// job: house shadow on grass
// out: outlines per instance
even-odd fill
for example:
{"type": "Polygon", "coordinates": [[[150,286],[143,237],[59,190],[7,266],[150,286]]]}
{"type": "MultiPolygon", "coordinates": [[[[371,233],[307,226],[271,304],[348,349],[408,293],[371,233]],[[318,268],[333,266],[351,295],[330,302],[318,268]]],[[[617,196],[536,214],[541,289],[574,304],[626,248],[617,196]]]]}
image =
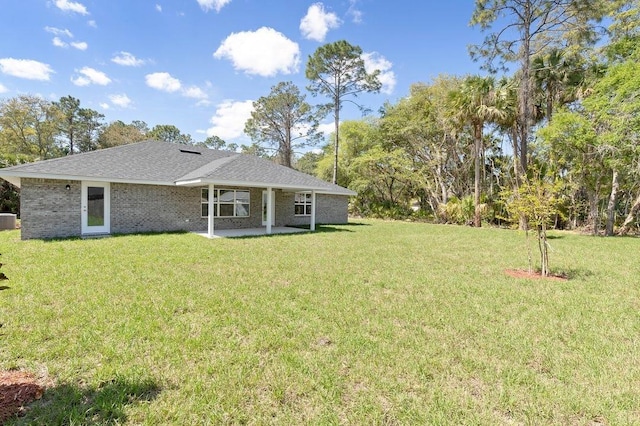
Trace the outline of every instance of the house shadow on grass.
{"type": "Polygon", "coordinates": [[[308,231],[310,232],[288,232],[268,234],[244,235],[226,237],[234,240],[241,239],[270,238],[278,238],[290,236],[328,233],[341,232],[348,232],[350,233],[355,231],[345,229],[330,225],[317,225],[315,231],[310,231],[310,225],[287,225],[287,228],[294,228],[308,231]]]}
{"type": "Polygon", "coordinates": [[[170,235],[189,234],[191,231],[181,230],[176,230],[172,231],[155,231],[131,233],[122,233],[102,234],[79,236],[62,237],[41,239],[42,242],[51,243],[71,241],[94,240],[118,238],[136,236],[155,236],[170,235]]]}
{"type": "Polygon", "coordinates": [[[127,416],[124,409],[129,405],[151,401],[157,397],[161,389],[152,379],[134,380],[118,377],[112,380],[102,383],[96,387],[84,387],[68,384],[63,384],[46,389],[42,398],[31,405],[26,412],[25,417],[13,418],[13,425],[68,425],[72,424],[83,425],[110,425],[123,424],[127,422],[127,416]]]}
{"type": "MultiPolygon", "coordinates": [[[[343,232],[355,232],[348,229],[342,228],[345,226],[349,226],[352,224],[346,225],[333,225],[326,224],[322,225],[316,225],[316,229],[315,229],[314,233],[320,233],[343,232]]],[[[310,232],[310,225],[287,225],[287,227],[300,229],[309,230],[310,232]]]]}

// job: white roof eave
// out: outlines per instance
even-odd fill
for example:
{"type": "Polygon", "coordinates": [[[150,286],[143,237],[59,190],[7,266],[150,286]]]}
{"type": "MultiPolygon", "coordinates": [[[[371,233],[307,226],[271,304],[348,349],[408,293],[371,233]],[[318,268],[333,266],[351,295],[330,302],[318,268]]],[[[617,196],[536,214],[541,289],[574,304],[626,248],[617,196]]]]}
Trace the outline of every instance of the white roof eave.
{"type": "Polygon", "coordinates": [[[185,181],[177,181],[173,182],[142,180],[137,180],[105,177],[39,173],[3,171],[0,168],[0,177],[19,187],[21,186],[21,179],[29,178],[34,179],[42,179],[84,181],[139,184],[152,185],[175,186],[200,186],[209,184],[231,186],[266,188],[274,188],[295,191],[313,191],[320,194],[329,194],[349,196],[356,196],[356,192],[349,190],[342,192],[333,191],[329,189],[320,187],[312,186],[270,183],[224,180],[219,180],[197,179],[185,181]]]}
{"type": "Polygon", "coordinates": [[[295,191],[313,191],[322,194],[330,194],[350,196],[354,196],[358,194],[350,190],[345,190],[350,193],[343,193],[330,190],[330,189],[312,186],[283,184],[277,183],[251,182],[241,181],[221,180],[195,179],[194,180],[184,181],[176,181],[176,186],[199,186],[212,184],[216,186],[239,186],[244,187],[269,188],[285,189],[295,191]]]}
{"type": "Polygon", "coordinates": [[[13,180],[21,181],[19,180],[28,178],[35,179],[70,180],[75,181],[85,181],[102,182],[121,183],[141,184],[154,185],[173,185],[173,182],[158,181],[140,180],[125,179],[94,176],[81,176],[77,175],[55,174],[24,172],[13,172],[9,171],[3,172],[0,168],[0,177],[10,182],[19,187],[21,185],[16,185],[13,180]]]}

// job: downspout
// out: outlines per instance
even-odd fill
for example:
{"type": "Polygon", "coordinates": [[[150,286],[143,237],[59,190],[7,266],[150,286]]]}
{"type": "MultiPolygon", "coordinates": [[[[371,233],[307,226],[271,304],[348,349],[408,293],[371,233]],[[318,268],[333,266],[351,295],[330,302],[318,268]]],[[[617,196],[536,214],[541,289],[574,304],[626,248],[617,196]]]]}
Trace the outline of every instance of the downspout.
{"type": "Polygon", "coordinates": [[[209,183],[208,190],[208,237],[213,239],[214,235],[214,208],[215,210],[214,201],[214,185],[209,183]]]}
{"type": "Polygon", "coordinates": [[[315,231],[316,225],[316,195],[315,191],[311,191],[311,210],[310,229],[311,231],[315,231]]]}
{"type": "Polygon", "coordinates": [[[272,187],[268,187],[267,190],[267,215],[266,234],[271,234],[272,232],[272,222],[273,218],[272,211],[273,206],[272,205],[272,197],[273,191],[272,187]]]}

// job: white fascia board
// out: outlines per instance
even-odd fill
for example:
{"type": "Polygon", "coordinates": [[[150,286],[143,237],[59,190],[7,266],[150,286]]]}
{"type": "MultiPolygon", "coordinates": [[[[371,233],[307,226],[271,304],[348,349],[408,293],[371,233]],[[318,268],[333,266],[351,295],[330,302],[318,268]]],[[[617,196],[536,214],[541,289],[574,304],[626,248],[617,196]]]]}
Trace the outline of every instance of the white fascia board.
{"type": "Polygon", "coordinates": [[[17,173],[11,172],[4,172],[0,171],[0,177],[13,183],[11,178],[26,179],[26,178],[39,179],[66,180],[103,182],[120,183],[141,184],[154,185],[173,186],[173,182],[158,181],[136,180],[116,178],[100,177],[88,176],[66,175],[35,173],[29,173],[21,172],[17,173]]]}
{"type": "Polygon", "coordinates": [[[326,188],[291,185],[268,184],[264,183],[236,181],[211,181],[199,179],[187,181],[168,182],[164,181],[135,180],[127,179],[72,175],[64,175],[37,173],[13,172],[3,172],[0,169],[0,177],[19,187],[21,186],[21,178],[45,179],[60,180],[86,181],[120,183],[168,186],[201,186],[211,184],[220,185],[246,187],[267,188],[270,186],[275,188],[288,190],[294,192],[314,191],[319,194],[323,194],[353,196],[358,194],[352,191],[348,194],[340,193],[328,190],[326,188]]]}
{"type": "Polygon", "coordinates": [[[20,177],[13,176],[11,175],[0,175],[0,179],[1,178],[7,181],[13,185],[19,188],[20,188],[21,184],[20,177]]]}
{"type": "Polygon", "coordinates": [[[350,190],[346,189],[348,190],[345,192],[337,192],[324,189],[321,190],[315,189],[316,190],[303,188],[304,189],[297,188],[295,189],[290,189],[284,192],[296,192],[311,193],[312,191],[316,193],[317,194],[334,195],[351,196],[356,196],[357,192],[350,190]]]}
{"type": "Polygon", "coordinates": [[[211,183],[215,184],[217,186],[236,186],[243,187],[268,188],[270,187],[280,189],[286,189],[295,192],[314,191],[320,194],[329,194],[350,196],[353,195],[357,195],[357,193],[350,190],[351,194],[343,194],[332,191],[325,188],[317,187],[272,183],[222,180],[213,181],[202,179],[194,179],[196,180],[184,181],[177,181],[176,186],[198,186],[207,185],[211,183]]]}
{"type": "Polygon", "coordinates": [[[176,181],[175,184],[177,186],[200,186],[207,185],[210,183],[208,182],[204,182],[200,179],[195,179],[197,180],[181,181],[176,181]]]}

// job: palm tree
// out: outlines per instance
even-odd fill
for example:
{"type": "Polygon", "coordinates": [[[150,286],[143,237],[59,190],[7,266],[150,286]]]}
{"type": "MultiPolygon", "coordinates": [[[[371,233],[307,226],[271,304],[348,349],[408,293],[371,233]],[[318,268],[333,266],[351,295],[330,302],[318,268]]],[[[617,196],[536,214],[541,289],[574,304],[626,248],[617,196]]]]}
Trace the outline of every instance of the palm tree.
{"type": "Polygon", "coordinates": [[[460,125],[470,125],[473,131],[474,147],[474,226],[481,227],[481,212],[480,205],[481,187],[480,183],[481,173],[481,160],[484,151],[483,138],[485,124],[504,116],[504,111],[497,107],[495,79],[493,77],[467,76],[463,81],[459,89],[451,93],[450,98],[452,111],[454,119],[460,125]]]}
{"type": "Polygon", "coordinates": [[[501,111],[500,116],[495,117],[494,121],[501,133],[506,135],[511,139],[513,152],[514,190],[519,184],[519,180],[520,176],[523,172],[520,167],[521,163],[519,160],[521,154],[520,151],[519,137],[520,133],[519,128],[520,124],[519,119],[519,115],[518,84],[515,78],[502,77],[497,83],[495,87],[495,107],[501,111]]]}
{"type": "Polygon", "coordinates": [[[564,105],[576,99],[577,89],[584,79],[584,72],[577,58],[566,57],[564,51],[557,48],[554,48],[545,55],[534,58],[532,62],[533,77],[536,89],[541,93],[544,99],[545,107],[545,115],[548,122],[552,121],[554,105],[564,105]]]}

